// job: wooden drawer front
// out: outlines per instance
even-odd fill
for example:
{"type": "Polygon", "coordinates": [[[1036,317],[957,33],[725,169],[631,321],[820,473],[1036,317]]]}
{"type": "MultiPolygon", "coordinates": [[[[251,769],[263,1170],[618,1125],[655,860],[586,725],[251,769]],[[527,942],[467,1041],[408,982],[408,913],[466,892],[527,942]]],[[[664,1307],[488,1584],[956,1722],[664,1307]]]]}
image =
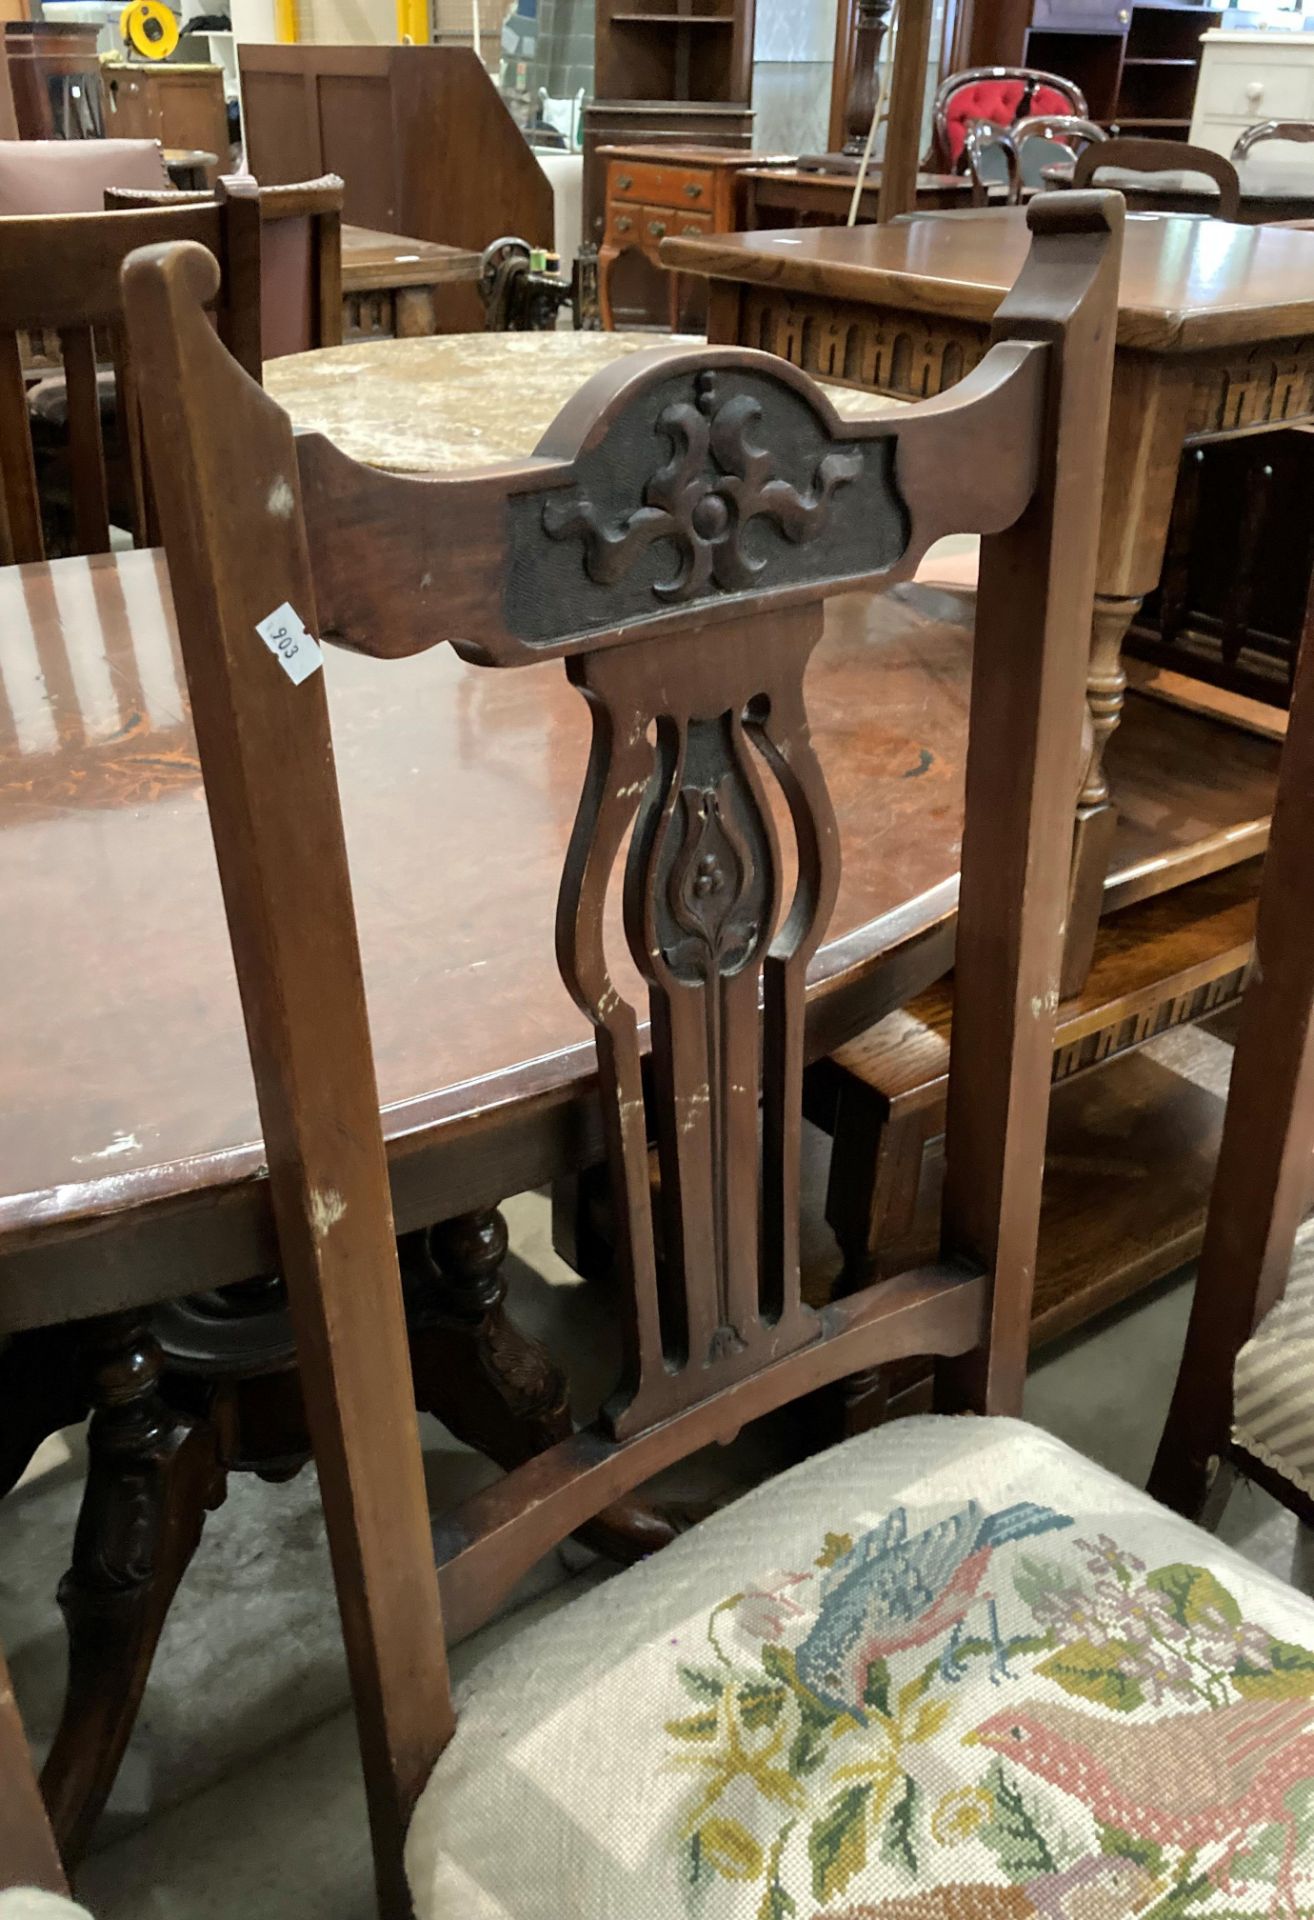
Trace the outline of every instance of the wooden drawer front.
{"type": "Polygon", "coordinates": [[[1280,63],[1272,58],[1247,59],[1230,57],[1220,61],[1217,56],[1205,62],[1197,110],[1201,117],[1213,117],[1251,123],[1272,118],[1305,118],[1314,102],[1314,67],[1288,55],[1280,63]]]}
{"type": "Polygon", "coordinates": [[[714,196],[714,183],[709,174],[693,168],[677,166],[666,167],[650,163],[629,164],[611,160],[608,169],[608,198],[642,202],[666,209],[711,208],[714,196]]]}
{"type": "Polygon", "coordinates": [[[613,201],[608,208],[605,238],[607,244],[618,246],[631,246],[639,244],[644,234],[644,209],[636,205],[613,201]]]}
{"type": "Polygon", "coordinates": [[[668,216],[670,223],[668,231],[677,234],[686,235],[711,233],[714,229],[714,220],[712,212],[700,213],[690,213],[682,210],[668,216]]]}

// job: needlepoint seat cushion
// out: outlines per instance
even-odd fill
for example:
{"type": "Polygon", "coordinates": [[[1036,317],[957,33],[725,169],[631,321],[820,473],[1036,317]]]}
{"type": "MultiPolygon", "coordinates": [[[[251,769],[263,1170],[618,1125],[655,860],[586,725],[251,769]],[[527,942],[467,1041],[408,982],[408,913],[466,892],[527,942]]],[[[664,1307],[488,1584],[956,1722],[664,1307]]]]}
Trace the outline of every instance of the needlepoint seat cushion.
{"type": "Polygon", "coordinates": [[[419,1920],[1072,1920],[1233,1920],[1310,1911],[1314,1898],[1314,1605],[1049,1436],[1013,1420],[906,1419],[797,1467],[491,1654],[465,1683],[458,1729],[416,1809],[406,1855],[419,1920]]]}
{"type": "Polygon", "coordinates": [[[1241,1350],[1234,1369],[1233,1440],[1309,1496],[1314,1499],[1314,1220],[1307,1221],[1299,1230],[1284,1294],[1241,1350]]]}

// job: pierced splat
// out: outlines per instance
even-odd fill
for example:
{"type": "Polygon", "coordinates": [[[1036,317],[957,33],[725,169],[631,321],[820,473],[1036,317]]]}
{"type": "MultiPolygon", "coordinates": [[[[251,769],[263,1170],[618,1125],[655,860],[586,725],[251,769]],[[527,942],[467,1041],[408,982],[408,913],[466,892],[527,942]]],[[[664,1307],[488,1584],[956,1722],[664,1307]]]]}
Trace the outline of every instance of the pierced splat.
{"type": "Polygon", "coordinates": [[[557,951],[568,986],[597,1025],[615,1192],[626,1195],[622,1255],[632,1278],[625,1378],[611,1417],[618,1433],[637,1430],[712,1388],[713,1376],[727,1383],[816,1338],[818,1324],[799,1298],[797,1202],[804,972],[833,906],[838,860],[834,814],[809,741],[802,703],[803,672],[822,625],[817,604],[761,621],[739,620],[576,658],[569,668],[594,712],[593,745],[561,896],[557,951]],[[602,950],[602,911],[607,885],[628,833],[623,919],[630,952],[648,988],[652,1062],[651,1105],[660,1163],[665,1290],[660,1297],[648,1176],[648,1136],[637,1011],[618,996],[602,950]],[[793,825],[798,873],[794,900],[782,920],[783,862],[767,783],[779,784],[793,825]]]}

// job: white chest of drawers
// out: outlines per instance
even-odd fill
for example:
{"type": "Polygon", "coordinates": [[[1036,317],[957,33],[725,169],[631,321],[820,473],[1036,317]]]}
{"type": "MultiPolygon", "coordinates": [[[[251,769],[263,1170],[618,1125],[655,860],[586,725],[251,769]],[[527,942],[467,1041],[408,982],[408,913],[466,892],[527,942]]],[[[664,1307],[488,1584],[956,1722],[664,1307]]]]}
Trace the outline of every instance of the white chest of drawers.
{"type": "MultiPolygon", "coordinates": [[[[1314,120],[1314,34],[1223,30],[1206,31],[1202,36],[1202,61],[1190,134],[1191,142],[1229,156],[1237,137],[1245,128],[1267,120],[1314,120]]],[[[1310,165],[1310,148],[1275,142],[1261,149],[1267,162],[1298,161],[1310,165]]]]}

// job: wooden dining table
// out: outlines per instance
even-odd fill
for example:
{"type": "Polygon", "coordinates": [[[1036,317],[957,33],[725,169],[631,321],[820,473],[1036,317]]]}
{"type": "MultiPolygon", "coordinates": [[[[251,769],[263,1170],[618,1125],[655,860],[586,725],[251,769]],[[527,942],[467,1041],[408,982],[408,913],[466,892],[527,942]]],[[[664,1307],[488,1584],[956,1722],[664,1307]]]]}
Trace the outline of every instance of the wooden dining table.
{"type": "MultiPolygon", "coordinates": [[[[1124,711],[1123,643],[1135,614],[1160,577],[1182,448],[1192,440],[1286,424],[1314,414],[1314,234],[1171,215],[1130,214],[1125,226],[1109,445],[1089,448],[1089,485],[1102,485],[1102,523],[1088,684],[1091,748],[1078,806],[1064,992],[1077,991],[1089,968],[1112,856],[1117,811],[1106,768],[1107,747],[1124,711]]],[[[994,312],[1021,267],[1029,243],[1026,210],[1008,208],[909,216],[887,225],[667,238],[661,256],[672,267],[710,281],[709,339],[767,348],[820,377],[891,396],[918,398],[951,388],[986,352],[994,312]]],[[[1262,851],[1246,795],[1238,794],[1235,830],[1226,842],[1165,848],[1153,884],[1164,890],[1262,851]]],[[[1225,759],[1216,776],[1225,785],[1233,774],[1225,759]]]]}
{"type": "MultiPolygon", "coordinates": [[[[70,1574],[60,1589],[71,1637],[70,1693],[44,1778],[58,1832],[72,1855],[85,1843],[125,1742],[170,1599],[231,1466],[285,1474],[306,1459],[261,1138],[163,555],[147,550],[0,569],[0,885],[7,908],[0,972],[9,1035],[0,1062],[0,1490],[12,1484],[42,1434],[91,1410],[89,1476],[70,1574]]],[[[487,675],[442,649],[390,664],[330,649],[326,670],[412,1332],[418,1403],[506,1465],[561,1436],[569,1422],[566,1365],[519,1331],[505,1310],[500,1200],[602,1159],[591,1031],[559,980],[552,947],[555,893],[587,755],[588,713],[559,666],[487,675]]],[[[834,601],[808,681],[812,722],[839,816],[845,866],[838,907],[810,975],[808,1052],[821,1055],[935,979],[952,956],[966,720],[964,604],[947,594],[913,587],[834,601]]],[[[523,455],[586,373],[653,337],[501,335],[384,342],[293,357],[267,369],[268,385],[302,427],[331,428],[350,451],[417,470],[523,455]]],[[[615,1517],[621,1552],[661,1543],[643,1511],[615,1517]]],[[[847,395],[849,409],[880,411],[879,398],[847,395]]]]}

